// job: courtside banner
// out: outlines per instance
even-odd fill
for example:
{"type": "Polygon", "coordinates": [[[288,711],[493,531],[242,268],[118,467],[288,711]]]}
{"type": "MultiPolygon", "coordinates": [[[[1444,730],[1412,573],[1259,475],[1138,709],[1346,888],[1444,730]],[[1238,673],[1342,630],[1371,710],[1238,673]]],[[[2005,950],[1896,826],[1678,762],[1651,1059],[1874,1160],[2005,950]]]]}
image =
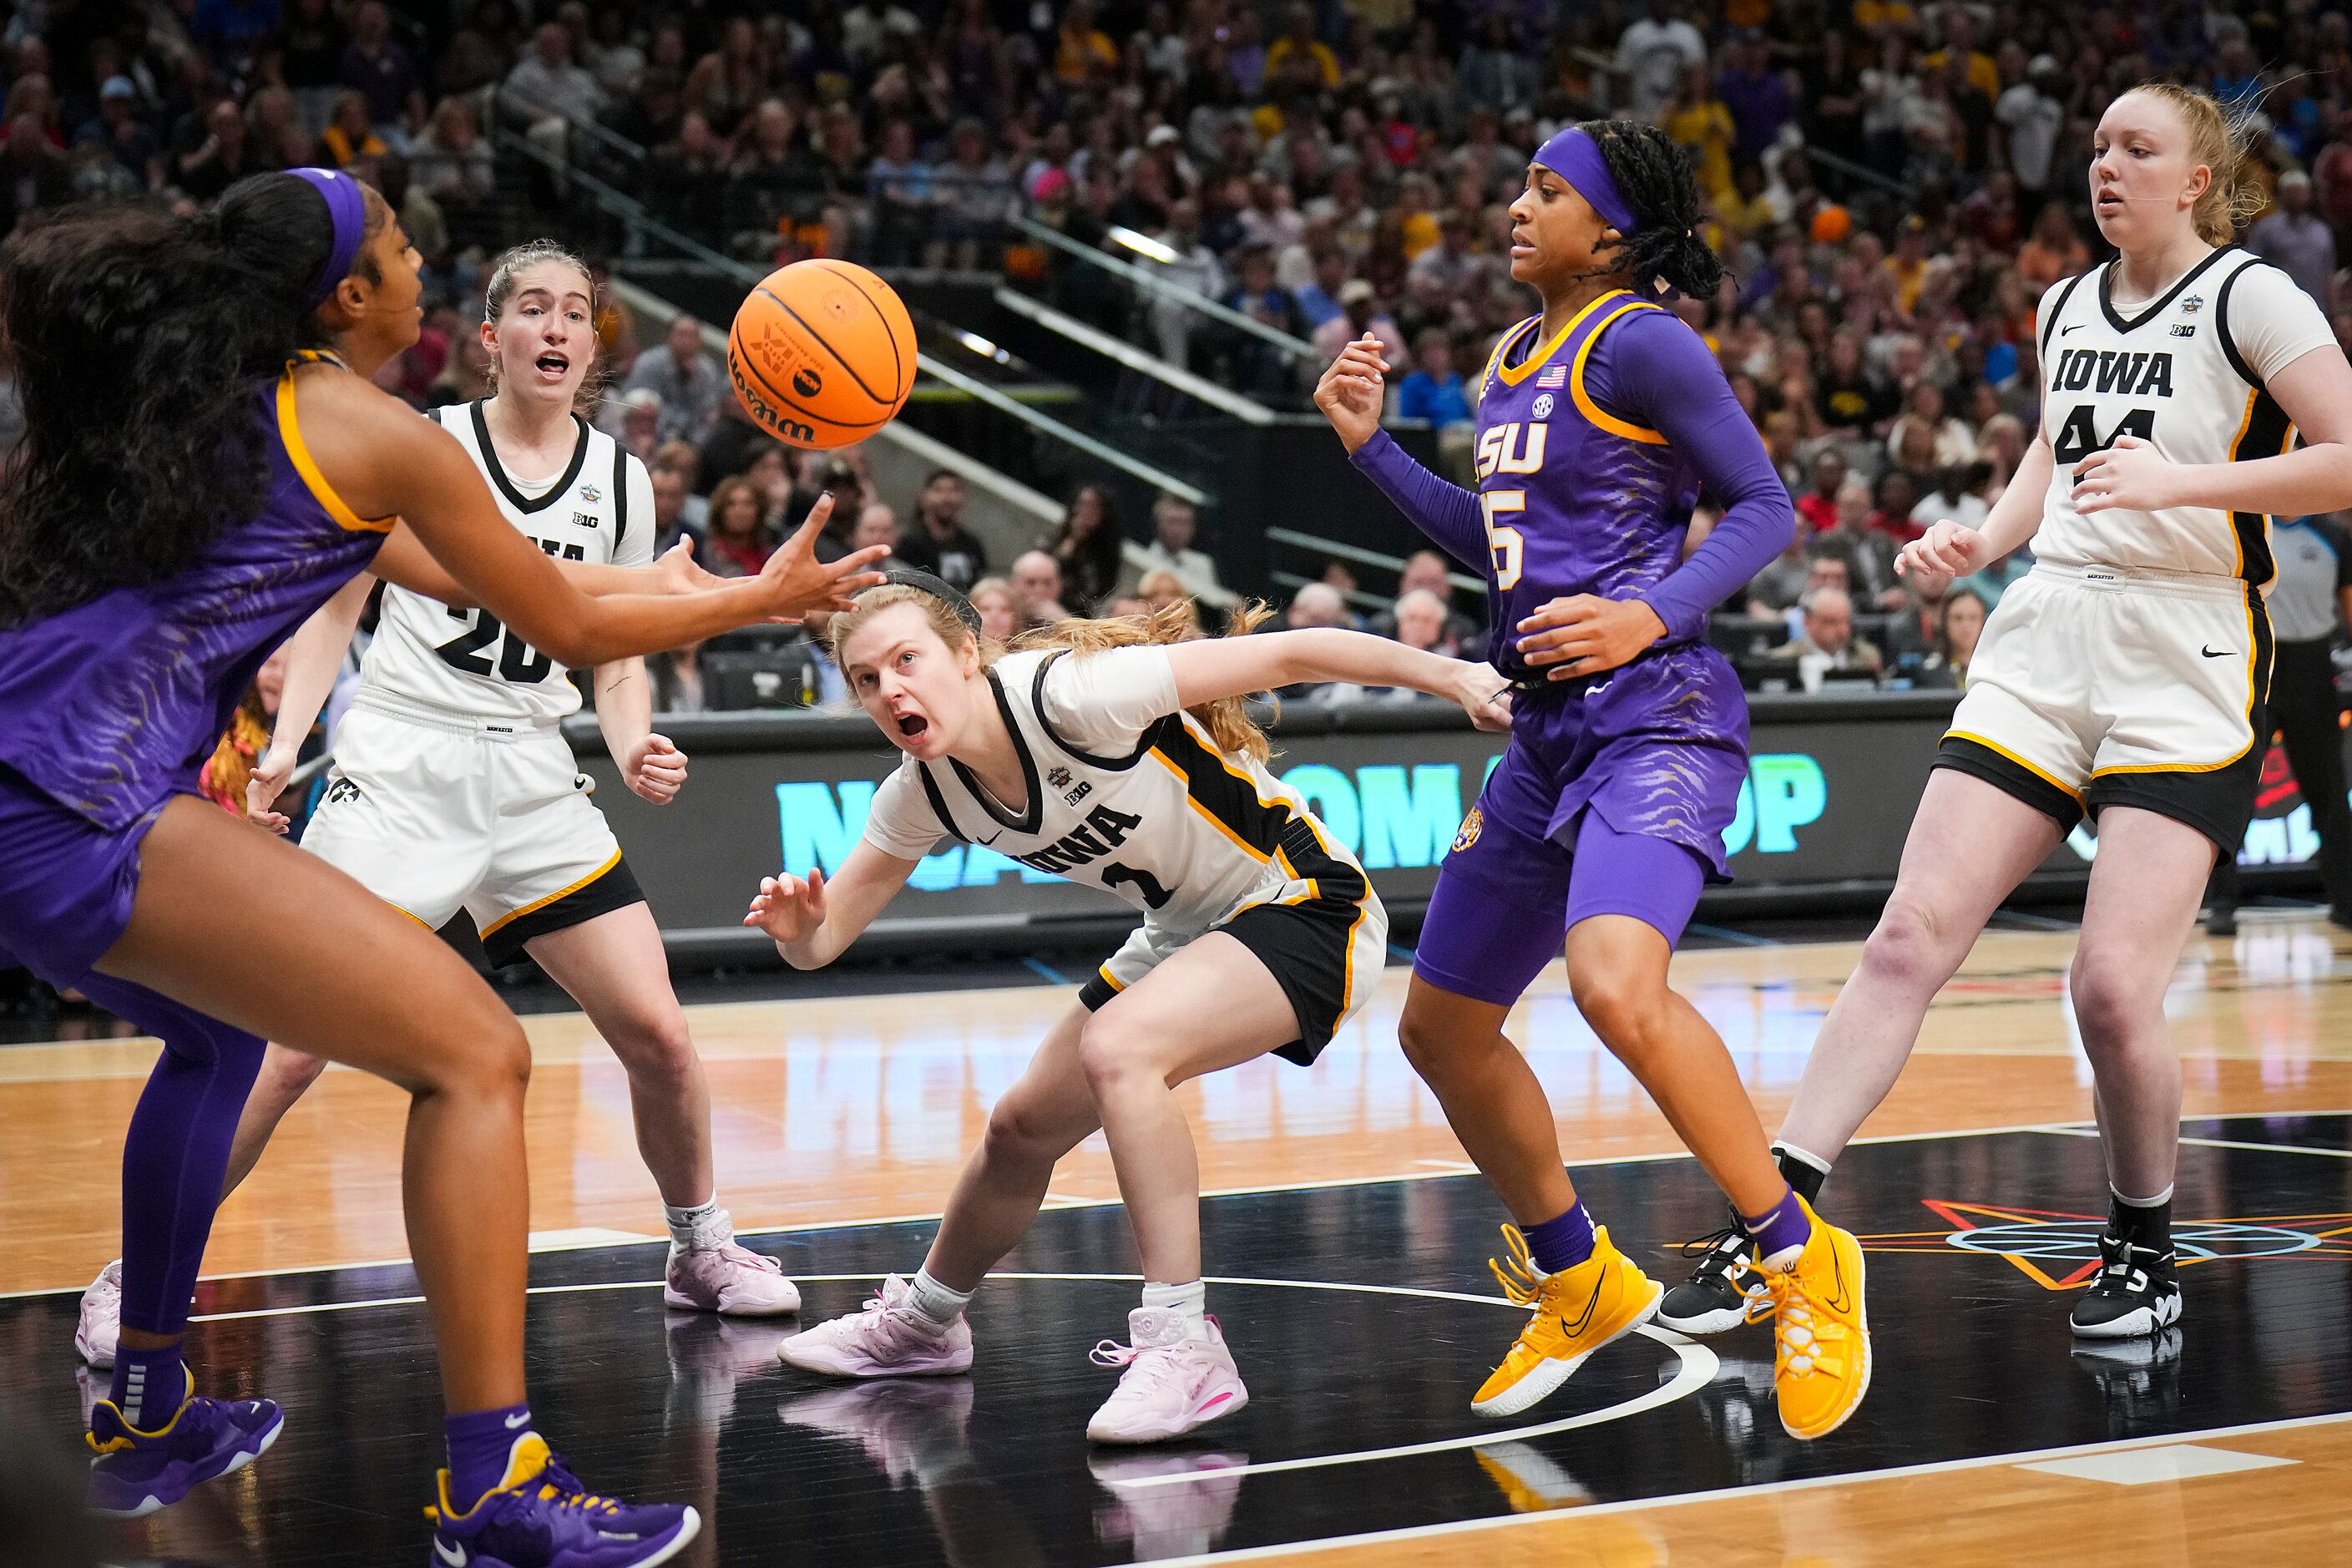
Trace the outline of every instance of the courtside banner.
{"type": "MultiPolygon", "coordinates": [[[[575,718],[567,731],[672,947],[720,952],[761,942],[739,923],[761,877],[779,869],[835,871],[856,843],[875,789],[898,758],[863,714],[759,712],[664,717],[657,726],[691,757],[689,783],[673,804],[656,808],[622,787],[591,717],[575,718]]],[[[1956,698],[1948,692],[1832,697],[1760,696],[1752,701],[1751,768],[1727,839],[1738,889],[1857,893],[1891,885],[1912,815],[1956,698]]],[[[1360,858],[1383,899],[1402,915],[1416,915],[1502,747],[1502,738],[1476,733],[1450,704],[1412,701],[1289,705],[1275,726],[1274,772],[1310,799],[1333,834],[1360,858]]],[[[984,847],[943,841],[876,929],[951,945],[961,936],[1005,935],[1068,921],[1094,925],[1126,911],[1111,896],[1029,869],[984,847]]],[[[2310,852],[2306,811],[2299,832],[2287,816],[2264,818],[2249,842],[2252,864],[2298,860],[2310,852]]],[[[2085,833],[2055,852],[2044,873],[2084,873],[2095,843],[2085,833]]]]}

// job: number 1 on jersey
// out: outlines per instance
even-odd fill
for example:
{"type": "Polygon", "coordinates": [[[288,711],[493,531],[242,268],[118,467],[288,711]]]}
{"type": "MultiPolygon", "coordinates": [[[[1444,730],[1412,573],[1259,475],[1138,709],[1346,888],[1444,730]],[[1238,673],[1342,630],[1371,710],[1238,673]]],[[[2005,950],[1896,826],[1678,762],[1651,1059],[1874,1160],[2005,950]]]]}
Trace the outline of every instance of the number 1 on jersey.
{"type": "Polygon", "coordinates": [[[1525,510],[1525,490],[1481,491],[1479,498],[1487,539],[1490,560],[1497,591],[1508,591],[1519,581],[1523,568],[1524,542],[1521,533],[1516,527],[1497,526],[1496,519],[1498,514],[1517,514],[1525,510]]]}

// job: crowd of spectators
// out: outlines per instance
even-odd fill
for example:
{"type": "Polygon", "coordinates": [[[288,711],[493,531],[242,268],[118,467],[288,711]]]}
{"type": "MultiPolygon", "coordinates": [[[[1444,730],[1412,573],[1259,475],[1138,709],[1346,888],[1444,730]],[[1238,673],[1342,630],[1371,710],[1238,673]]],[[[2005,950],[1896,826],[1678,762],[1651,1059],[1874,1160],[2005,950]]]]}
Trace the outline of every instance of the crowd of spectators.
{"type": "MultiPolygon", "coordinates": [[[[1478,373],[1496,335],[1532,305],[1507,276],[1507,205],[1542,135],[1566,121],[1601,114],[1654,120],[1688,150],[1730,279],[1715,297],[1675,303],[1716,350],[1797,500],[1801,534],[1715,628],[1757,685],[1958,679],[1982,615],[2026,564],[2016,558],[1958,586],[1894,577],[1893,551],[1937,518],[1978,521],[2012,474],[2039,414],[2033,311],[2042,290],[2102,254],[2081,178],[2096,115],[2118,90],[2155,74],[2193,82],[2248,117],[2252,174],[2271,195],[2244,238],[2315,295],[2352,342],[2352,290],[2336,266],[2352,236],[2352,26],[2339,10],[2245,0],[2119,7],[1855,0],[1606,0],[1557,6],[1516,0],[854,0],[770,6],[478,3],[396,9],[375,0],[196,0],[182,4],[17,4],[8,25],[0,228],[76,197],[145,191],[199,205],[247,172],[317,162],[346,166],[383,190],[427,260],[425,331],[383,381],[421,405],[481,395],[478,269],[562,182],[516,162],[598,169],[682,228],[764,263],[815,254],[1003,274],[1158,353],[1267,402],[1300,408],[1317,360],[1369,330],[1393,363],[1391,416],[1431,426],[1442,464],[1465,479],[1478,373]],[[1034,225],[1109,252],[1315,347],[1295,356],[1040,245],[1034,225]]],[[[1122,517],[1111,490],[1081,484],[1033,552],[997,560],[964,521],[961,481],[941,471],[910,495],[879,495],[859,454],[790,452],[751,427],[690,318],[645,342],[617,303],[601,320],[610,387],[596,417],[653,467],[664,533],[696,532],[714,570],[752,571],[824,489],[836,495],[835,546],[870,541],[964,587],[1006,628],[1061,612],[1231,601],[1187,503],[1163,496],[1146,518],[1122,517]]],[[[1433,552],[1372,595],[1339,565],[1286,607],[1294,624],[1362,624],[1430,646],[1476,652],[1480,636],[1433,552]]],[[[664,689],[698,702],[708,684],[690,652],[664,689]]]]}

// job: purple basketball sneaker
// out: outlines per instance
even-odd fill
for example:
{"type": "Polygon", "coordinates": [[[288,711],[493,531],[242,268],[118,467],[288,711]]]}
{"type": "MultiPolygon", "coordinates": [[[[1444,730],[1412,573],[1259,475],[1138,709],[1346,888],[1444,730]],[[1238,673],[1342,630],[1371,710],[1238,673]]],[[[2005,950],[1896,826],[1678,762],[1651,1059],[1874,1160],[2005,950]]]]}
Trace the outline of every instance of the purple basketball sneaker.
{"type": "Polygon", "coordinates": [[[95,1452],[87,1486],[87,1505],[92,1512],[115,1517],[141,1517],[178,1501],[196,1486],[243,1468],[272,1445],[283,1426],[283,1411],[270,1400],[228,1401],[190,1395],[163,1427],[151,1433],[129,1426],[113,1402],[100,1398],[92,1407],[88,1441],[95,1452]]]}
{"type": "Polygon", "coordinates": [[[670,1560],[698,1534],[700,1520],[694,1508],[678,1505],[630,1505],[614,1498],[590,1493],[537,1433],[526,1432],[514,1442],[503,1482],[462,1514],[453,1508],[447,1490],[448,1472],[439,1473],[439,1506],[425,1510],[436,1525],[430,1561],[434,1568],[646,1568],[670,1560]]]}

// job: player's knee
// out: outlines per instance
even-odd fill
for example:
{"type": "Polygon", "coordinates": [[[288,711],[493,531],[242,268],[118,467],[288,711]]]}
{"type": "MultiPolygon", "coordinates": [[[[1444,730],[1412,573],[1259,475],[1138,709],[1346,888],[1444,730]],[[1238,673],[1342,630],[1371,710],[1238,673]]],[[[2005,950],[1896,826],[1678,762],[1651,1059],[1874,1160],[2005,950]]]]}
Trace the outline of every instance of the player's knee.
{"type": "Polygon", "coordinates": [[[1150,1066],[1137,1044],[1139,1033],[1122,1009],[1108,1009],[1092,1016],[1081,1031],[1077,1051],[1080,1066],[1091,1090],[1099,1098],[1104,1092],[1117,1090],[1146,1072],[1150,1066]]]}
{"type": "Polygon", "coordinates": [[[2069,978],[2070,997],[2085,1052],[2095,1061],[2128,1049],[2145,1032],[2141,1025],[2161,1012],[2161,999],[2135,971],[2137,966],[2095,949],[2079,950],[2069,978]]]}
{"type": "Polygon", "coordinates": [[[1646,976],[1628,974],[1618,970],[1575,968],[1570,973],[1572,998],[1585,1020],[1614,1055],[1629,1061],[1645,1055],[1664,1037],[1666,1016],[1666,994],[1663,987],[1646,976]]]}
{"type": "Polygon", "coordinates": [[[673,1007],[649,1017],[632,1020],[622,1034],[625,1039],[614,1040],[633,1081],[640,1086],[669,1090],[680,1090],[692,1079],[699,1060],[683,1009],[673,1007]]]}
{"type": "Polygon", "coordinates": [[[983,1159],[996,1165],[1033,1165],[1042,1158],[1048,1166],[1061,1151],[1050,1149],[1051,1133],[1035,1114],[1018,1102],[1015,1097],[1007,1096],[992,1108],[982,1140],[983,1159]]]}
{"type": "Polygon", "coordinates": [[[301,1096],[320,1076],[328,1065],[326,1058],[283,1047],[272,1047],[266,1056],[254,1091],[256,1098],[266,1096],[289,1103],[301,1096]]]}
{"type": "Polygon", "coordinates": [[[1945,924],[1927,902],[1898,893],[1889,900],[1864,946],[1862,964],[1878,978],[1901,985],[1934,988],[1948,979],[1954,964],[1946,951],[1945,924]]]}
{"type": "Polygon", "coordinates": [[[1435,1085],[1454,1075],[1475,1069],[1486,1053],[1496,1048],[1512,1048],[1497,1036],[1480,1035],[1451,1026],[1445,1019],[1408,1005],[1399,1022],[1399,1045],[1408,1063],[1423,1080],[1435,1085]]]}
{"type": "Polygon", "coordinates": [[[446,1045],[420,1066],[421,1089],[476,1100],[520,1099],[530,1077],[531,1058],[528,1040],[519,1021],[494,1002],[478,1016],[451,1029],[446,1045]]]}

